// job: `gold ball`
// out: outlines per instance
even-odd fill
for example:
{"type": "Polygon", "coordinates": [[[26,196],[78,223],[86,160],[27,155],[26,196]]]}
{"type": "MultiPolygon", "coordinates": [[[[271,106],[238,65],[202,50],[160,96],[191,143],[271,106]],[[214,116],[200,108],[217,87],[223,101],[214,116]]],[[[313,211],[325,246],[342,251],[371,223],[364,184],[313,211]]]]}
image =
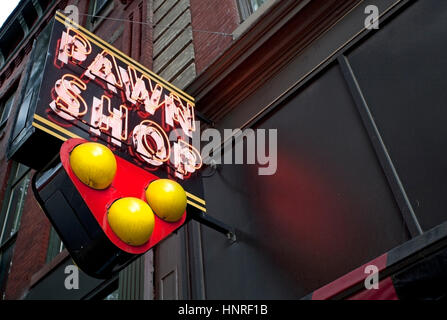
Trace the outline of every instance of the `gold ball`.
{"type": "Polygon", "coordinates": [[[115,234],[124,242],[133,246],[139,246],[144,244],[149,240],[154,228],[155,221],[153,212],[147,203],[138,198],[131,197],[127,197],[116,200],[110,207],[107,214],[108,223],[115,234]]]}
{"type": "Polygon", "coordinates": [[[150,183],[145,192],[146,199],[152,209],[157,216],[162,219],[169,222],[176,222],[182,217],[186,209],[187,203],[186,193],[180,184],[170,179],[159,179],[150,183]]]}
{"type": "Polygon", "coordinates": [[[115,157],[111,150],[102,144],[93,142],[86,142],[75,147],[70,154],[69,159],[70,165],[75,175],[85,184],[95,189],[105,189],[111,184],[115,176],[117,168],[117,165],[115,157]]]}

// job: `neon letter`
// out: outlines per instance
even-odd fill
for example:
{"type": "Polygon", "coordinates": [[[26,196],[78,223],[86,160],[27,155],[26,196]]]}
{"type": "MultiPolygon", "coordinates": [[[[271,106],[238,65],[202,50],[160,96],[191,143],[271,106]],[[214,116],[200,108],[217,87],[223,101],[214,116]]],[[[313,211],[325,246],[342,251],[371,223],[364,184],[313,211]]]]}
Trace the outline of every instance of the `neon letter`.
{"type": "Polygon", "coordinates": [[[176,169],[176,176],[182,179],[187,175],[194,172],[199,169],[202,165],[202,160],[199,152],[192,146],[179,138],[178,143],[174,142],[173,147],[173,158],[171,161],[176,169]]]}
{"type": "Polygon", "coordinates": [[[145,162],[155,166],[159,166],[169,159],[170,153],[170,146],[168,138],[166,134],[160,126],[151,120],[144,120],[134,128],[132,138],[134,147],[136,151],[145,162]]]}
{"type": "Polygon", "coordinates": [[[160,106],[160,100],[163,88],[158,82],[153,88],[151,80],[144,75],[137,77],[135,69],[129,66],[128,67],[128,71],[119,66],[119,71],[122,79],[125,92],[127,100],[133,104],[135,104],[138,102],[144,104],[145,111],[153,115],[160,106]],[[150,86],[150,91],[147,90],[146,85],[144,79],[146,79],[150,86]]]}
{"type": "Polygon", "coordinates": [[[112,61],[105,57],[108,53],[104,50],[102,53],[97,55],[95,59],[88,68],[85,74],[90,78],[95,80],[95,75],[102,79],[106,81],[108,89],[116,93],[117,93],[115,86],[123,87],[120,78],[120,76],[118,72],[116,63],[115,59],[111,54],[112,61]],[[113,70],[116,70],[116,76],[113,72],[113,70]]]}
{"type": "Polygon", "coordinates": [[[87,57],[91,52],[92,50],[90,42],[84,37],[71,28],[67,28],[67,32],[63,31],[60,41],[58,56],[58,60],[59,60],[66,64],[68,63],[68,58],[70,57],[78,63],[85,61],[87,57]],[[69,31],[73,31],[76,35],[71,36],[69,31]]]}
{"type": "Polygon", "coordinates": [[[128,116],[128,109],[123,105],[121,105],[119,110],[111,107],[110,98],[102,94],[101,100],[93,96],[93,104],[91,114],[91,118],[90,123],[93,127],[90,128],[90,132],[100,137],[101,132],[108,132],[111,128],[112,141],[116,146],[121,146],[121,140],[127,140],[128,116]],[[109,115],[104,115],[104,103],[106,103],[108,112],[109,115]],[[124,131],[123,128],[123,122],[124,124],[124,131]]]}
{"type": "Polygon", "coordinates": [[[165,96],[165,120],[167,124],[174,128],[174,121],[178,122],[187,136],[192,137],[192,133],[195,129],[194,113],[193,106],[188,103],[186,107],[183,104],[178,96],[172,93],[168,96],[165,96]]]}
{"type": "Polygon", "coordinates": [[[50,104],[51,109],[59,116],[64,119],[69,120],[74,120],[74,119],[84,115],[87,113],[87,106],[84,100],[80,94],[82,90],[86,90],[86,84],[77,77],[73,75],[67,74],[60,79],[56,81],[55,87],[55,91],[58,96],[55,101],[53,100],[50,104]],[[81,112],[80,110],[82,106],[83,110],[81,112]]]}

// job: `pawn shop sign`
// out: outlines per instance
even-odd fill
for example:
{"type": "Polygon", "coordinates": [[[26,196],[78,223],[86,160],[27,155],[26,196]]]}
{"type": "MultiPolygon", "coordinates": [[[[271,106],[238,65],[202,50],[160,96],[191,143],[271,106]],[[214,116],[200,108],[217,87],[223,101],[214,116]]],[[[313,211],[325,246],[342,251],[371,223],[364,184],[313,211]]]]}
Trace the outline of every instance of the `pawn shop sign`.
{"type": "Polygon", "coordinates": [[[200,153],[188,141],[196,130],[195,121],[194,99],[88,31],[75,24],[58,12],[54,20],[41,84],[32,122],[35,132],[33,147],[39,145],[43,149],[58,142],[60,156],[34,177],[33,186],[36,197],[78,266],[91,276],[102,278],[107,277],[118,271],[184,224],[189,210],[206,211],[200,174],[202,163],[200,153]],[[167,138],[175,136],[174,142],[167,138]]]}
{"type": "Polygon", "coordinates": [[[141,166],[150,171],[165,172],[171,176],[185,181],[195,174],[202,164],[201,153],[186,141],[195,133],[195,115],[193,98],[151,72],[141,65],[81,27],[70,24],[61,13],[57,13],[49,46],[42,85],[39,94],[39,101],[34,116],[33,126],[59,139],[78,138],[101,141],[122,157],[141,166]],[[170,142],[169,136],[177,138],[174,142],[170,142]]]}

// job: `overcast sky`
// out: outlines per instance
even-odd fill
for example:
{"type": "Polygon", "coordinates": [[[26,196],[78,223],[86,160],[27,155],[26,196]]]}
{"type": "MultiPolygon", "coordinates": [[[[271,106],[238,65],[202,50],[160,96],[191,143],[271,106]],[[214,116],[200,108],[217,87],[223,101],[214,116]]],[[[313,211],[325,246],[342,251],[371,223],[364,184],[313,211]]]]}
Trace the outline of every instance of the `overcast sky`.
{"type": "Polygon", "coordinates": [[[20,1],[21,0],[0,0],[0,26],[2,26],[4,22],[20,1]]]}

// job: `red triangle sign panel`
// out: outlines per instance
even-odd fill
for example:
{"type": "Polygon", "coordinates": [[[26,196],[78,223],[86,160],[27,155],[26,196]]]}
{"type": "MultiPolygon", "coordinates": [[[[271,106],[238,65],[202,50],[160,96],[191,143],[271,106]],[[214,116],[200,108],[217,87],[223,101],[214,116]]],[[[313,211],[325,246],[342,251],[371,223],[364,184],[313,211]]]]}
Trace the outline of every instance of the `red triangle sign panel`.
{"type": "Polygon", "coordinates": [[[124,197],[136,197],[146,202],[145,190],[149,183],[160,178],[115,155],[117,163],[117,171],[111,186],[104,190],[96,190],[86,185],[76,177],[70,166],[69,160],[69,156],[74,147],[80,144],[88,141],[81,139],[70,139],[63,143],[60,153],[61,162],[68,175],[98,223],[111,242],[124,251],[133,254],[140,254],[145,252],[170,234],[185,223],[186,215],[186,210],[180,220],[172,223],[164,221],[154,214],[155,218],[155,223],[153,232],[148,242],[140,246],[132,246],[124,242],[118,238],[109,225],[107,219],[107,210],[114,201],[124,197]]]}

